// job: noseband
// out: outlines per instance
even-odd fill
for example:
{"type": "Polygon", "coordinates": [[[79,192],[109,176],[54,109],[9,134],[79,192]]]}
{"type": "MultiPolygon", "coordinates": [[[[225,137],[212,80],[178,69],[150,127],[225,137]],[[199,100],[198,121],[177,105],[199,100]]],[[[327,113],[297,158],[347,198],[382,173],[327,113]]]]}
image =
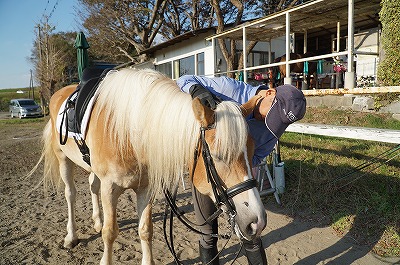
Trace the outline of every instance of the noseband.
{"type": "MultiPolygon", "coordinates": [[[[206,127],[200,127],[200,134],[197,146],[194,155],[194,162],[192,172],[192,176],[193,178],[199,155],[199,147],[202,150],[201,155],[202,155],[206,171],[208,181],[211,185],[216,202],[215,202],[217,210],[209,217],[205,223],[209,222],[215,219],[224,212],[228,213],[230,228],[233,233],[235,225],[236,209],[232,199],[233,197],[247,190],[257,187],[257,179],[251,178],[229,188],[226,188],[218,174],[205,136],[205,131],[216,128],[214,123],[213,125],[206,127]]],[[[176,192],[172,195],[170,191],[166,190],[164,192],[167,203],[171,209],[170,220],[170,235],[169,235],[171,242],[168,241],[166,230],[166,219],[169,211],[166,206],[164,217],[164,236],[168,246],[177,264],[182,264],[177,257],[173,245],[172,225],[173,219],[173,214],[175,214],[180,221],[187,227],[194,232],[204,235],[208,235],[193,227],[203,225],[205,224],[194,224],[185,217],[183,212],[179,210],[175,202],[176,192]]],[[[226,236],[215,234],[211,234],[212,237],[217,237],[230,238],[230,236],[226,236]]]]}

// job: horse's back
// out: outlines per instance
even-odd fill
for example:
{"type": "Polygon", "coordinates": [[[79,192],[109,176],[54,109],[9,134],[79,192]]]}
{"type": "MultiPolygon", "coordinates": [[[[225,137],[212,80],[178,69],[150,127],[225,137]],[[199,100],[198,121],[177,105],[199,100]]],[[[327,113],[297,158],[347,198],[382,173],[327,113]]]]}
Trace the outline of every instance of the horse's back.
{"type": "Polygon", "coordinates": [[[50,109],[50,114],[52,118],[58,117],[57,116],[58,112],[62,103],[76,90],[77,86],[77,84],[73,84],[75,85],[70,85],[62,88],[54,93],[51,98],[50,101],[49,107],[50,109]]]}

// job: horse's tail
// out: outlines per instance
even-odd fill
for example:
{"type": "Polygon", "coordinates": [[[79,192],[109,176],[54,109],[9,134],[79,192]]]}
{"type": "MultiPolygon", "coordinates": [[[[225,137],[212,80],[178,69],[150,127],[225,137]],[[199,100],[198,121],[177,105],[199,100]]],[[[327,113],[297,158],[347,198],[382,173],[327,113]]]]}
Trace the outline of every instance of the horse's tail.
{"type": "Polygon", "coordinates": [[[51,119],[47,124],[44,129],[42,138],[43,146],[43,152],[42,156],[44,157],[43,182],[46,191],[50,186],[54,189],[54,187],[59,187],[61,182],[61,177],[59,167],[59,162],[52,145],[53,141],[56,139],[56,135],[52,135],[54,134],[51,119]]]}
{"type": "Polygon", "coordinates": [[[34,172],[38,169],[39,165],[44,161],[43,176],[42,181],[38,183],[38,185],[34,188],[38,188],[42,183],[46,194],[50,186],[54,191],[54,187],[59,186],[61,178],[59,170],[59,163],[56,155],[52,145],[53,132],[51,119],[49,120],[44,129],[42,137],[42,142],[43,146],[42,153],[37,163],[27,175],[27,177],[32,176],[34,172]]]}

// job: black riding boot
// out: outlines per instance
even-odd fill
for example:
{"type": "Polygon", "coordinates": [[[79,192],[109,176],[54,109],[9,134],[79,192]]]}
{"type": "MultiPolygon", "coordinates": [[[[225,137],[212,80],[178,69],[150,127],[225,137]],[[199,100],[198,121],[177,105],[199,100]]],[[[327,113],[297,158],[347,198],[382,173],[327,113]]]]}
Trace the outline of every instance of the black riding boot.
{"type": "Polygon", "coordinates": [[[249,265],[264,265],[268,264],[264,248],[263,248],[261,239],[260,238],[252,242],[244,240],[244,247],[249,265]]]}
{"type": "Polygon", "coordinates": [[[215,247],[208,249],[202,247],[201,244],[199,244],[200,256],[201,261],[203,265],[219,265],[219,260],[217,247],[215,247]]]}

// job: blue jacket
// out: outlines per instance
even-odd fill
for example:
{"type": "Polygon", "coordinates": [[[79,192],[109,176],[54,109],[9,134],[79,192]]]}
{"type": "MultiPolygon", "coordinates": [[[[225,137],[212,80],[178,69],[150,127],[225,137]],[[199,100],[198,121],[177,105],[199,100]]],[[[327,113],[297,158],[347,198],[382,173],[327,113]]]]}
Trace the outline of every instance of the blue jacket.
{"type": "MultiPolygon", "coordinates": [[[[176,80],[178,85],[182,91],[189,93],[189,90],[193,85],[198,84],[209,90],[213,94],[223,100],[229,100],[241,104],[246,102],[255,95],[260,86],[252,86],[241,81],[240,81],[226,77],[218,77],[210,78],[201,76],[185,75],[176,80]]],[[[249,132],[255,143],[255,150],[252,163],[254,167],[260,164],[264,158],[270,154],[276,144],[277,140],[271,132],[267,128],[264,122],[254,119],[253,115],[249,115],[246,119],[249,127],[249,132]]]]}

